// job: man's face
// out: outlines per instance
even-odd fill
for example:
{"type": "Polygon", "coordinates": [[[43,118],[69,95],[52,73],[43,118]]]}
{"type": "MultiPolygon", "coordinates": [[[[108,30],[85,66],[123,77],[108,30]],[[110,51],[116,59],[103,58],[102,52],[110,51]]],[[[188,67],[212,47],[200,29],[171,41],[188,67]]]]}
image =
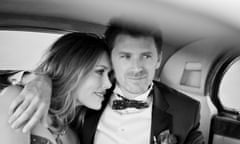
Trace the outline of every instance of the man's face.
{"type": "Polygon", "coordinates": [[[155,74],[155,70],[160,67],[161,59],[159,55],[158,55],[156,46],[153,37],[140,37],[136,38],[123,34],[119,34],[115,40],[114,46],[112,51],[111,56],[113,67],[117,81],[117,83],[121,89],[124,95],[129,98],[133,98],[137,96],[146,92],[153,79],[155,74]]]}

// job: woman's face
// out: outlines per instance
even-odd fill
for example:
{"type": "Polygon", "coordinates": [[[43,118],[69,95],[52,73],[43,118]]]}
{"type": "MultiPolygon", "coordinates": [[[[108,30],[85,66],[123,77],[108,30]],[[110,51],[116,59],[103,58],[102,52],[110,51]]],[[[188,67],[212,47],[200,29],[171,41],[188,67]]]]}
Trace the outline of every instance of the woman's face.
{"type": "Polygon", "coordinates": [[[73,94],[75,95],[73,96],[77,98],[77,103],[85,106],[92,109],[100,109],[101,107],[102,102],[104,99],[104,95],[106,91],[106,89],[109,89],[112,85],[109,79],[108,74],[110,72],[111,68],[111,66],[109,58],[107,54],[105,53],[103,53],[99,58],[93,69],[91,70],[89,74],[85,76],[86,77],[81,80],[80,80],[77,87],[74,91],[73,94]]]}

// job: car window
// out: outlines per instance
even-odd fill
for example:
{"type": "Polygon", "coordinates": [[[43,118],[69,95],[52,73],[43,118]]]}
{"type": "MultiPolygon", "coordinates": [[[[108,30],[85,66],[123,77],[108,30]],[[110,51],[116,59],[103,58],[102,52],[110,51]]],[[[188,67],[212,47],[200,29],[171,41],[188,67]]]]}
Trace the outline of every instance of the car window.
{"type": "Polygon", "coordinates": [[[232,109],[237,111],[240,112],[240,103],[239,105],[240,99],[240,94],[239,96],[240,90],[240,56],[239,56],[232,61],[227,68],[221,80],[219,90],[218,96],[223,106],[224,107],[228,109],[232,109]]]}
{"type": "Polygon", "coordinates": [[[17,69],[24,70],[30,70],[35,68],[39,62],[44,52],[56,39],[62,35],[63,34],[53,33],[22,31],[15,31],[1,30],[0,33],[0,70],[13,70],[17,69]]]}

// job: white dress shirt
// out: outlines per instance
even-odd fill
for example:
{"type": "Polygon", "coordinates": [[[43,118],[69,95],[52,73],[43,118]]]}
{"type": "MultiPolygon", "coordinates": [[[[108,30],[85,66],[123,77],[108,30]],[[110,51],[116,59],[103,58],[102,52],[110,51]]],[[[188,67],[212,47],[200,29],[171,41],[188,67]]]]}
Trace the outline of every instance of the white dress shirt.
{"type": "MultiPolygon", "coordinates": [[[[108,105],[107,105],[102,115],[98,124],[97,129],[94,140],[94,144],[148,144],[150,141],[151,125],[152,105],[152,101],[150,101],[149,106],[150,107],[138,110],[134,108],[129,108],[122,110],[112,110],[110,102],[108,105]]],[[[135,100],[143,100],[145,101],[150,98],[148,96],[152,88],[153,83],[148,90],[148,91],[141,95],[135,98],[135,100]]],[[[120,88],[116,86],[114,93],[122,94],[120,88]]],[[[116,98],[113,94],[112,99],[116,98]]]]}

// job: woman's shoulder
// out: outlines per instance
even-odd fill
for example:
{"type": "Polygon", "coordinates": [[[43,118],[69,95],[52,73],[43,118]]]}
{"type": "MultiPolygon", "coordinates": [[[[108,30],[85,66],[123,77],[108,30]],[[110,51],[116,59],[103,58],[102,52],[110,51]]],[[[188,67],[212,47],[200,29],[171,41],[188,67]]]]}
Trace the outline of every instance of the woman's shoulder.
{"type": "Polygon", "coordinates": [[[0,133],[1,141],[4,141],[4,143],[28,143],[29,141],[29,136],[30,135],[19,132],[17,132],[11,128],[8,122],[9,118],[8,110],[11,103],[16,96],[21,92],[21,88],[17,86],[11,86],[4,88],[0,93],[0,130],[1,128],[0,133]]]}
{"type": "Polygon", "coordinates": [[[0,96],[0,109],[1,109],[0,111],[6,112],[5,110],[7,109],[8,110],[11,103],[16,97],[17,96],[18,96],[22,89],[22,88],[18,86],[12,86],[14,85],[10,86],[9,86],[5,88],[2,91],[1,89],[0,96]]]}
{"type": "Polygon", "coordinates": [[[0,98],[3,99],[11,99],[9,98],[13,99],[21,92],[22,88],[20,86],[14,85],[10,85],[12,86],[9,86],[5,88],[2,90],[1,90],[0,94],[0,98]]]}

